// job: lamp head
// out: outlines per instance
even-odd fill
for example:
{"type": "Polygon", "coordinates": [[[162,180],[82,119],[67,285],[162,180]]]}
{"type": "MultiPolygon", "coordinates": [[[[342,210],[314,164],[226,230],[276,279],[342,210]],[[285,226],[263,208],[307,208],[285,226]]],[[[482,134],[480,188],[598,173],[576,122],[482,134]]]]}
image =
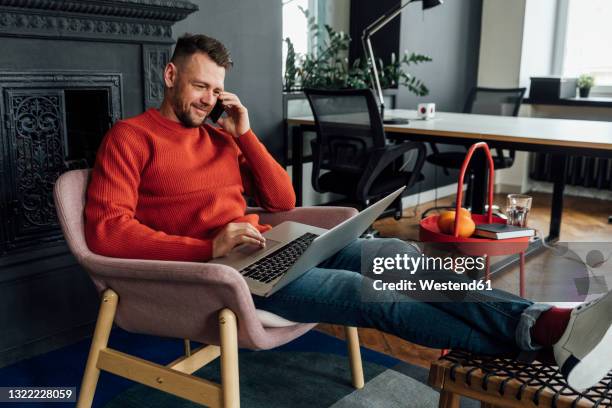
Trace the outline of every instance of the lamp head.
{"type": "Polygon", "coordinates": [[[441,0],[422,0],[422,9],[424,10],[432,8],[442,4],[444,2],[441,0]]]}

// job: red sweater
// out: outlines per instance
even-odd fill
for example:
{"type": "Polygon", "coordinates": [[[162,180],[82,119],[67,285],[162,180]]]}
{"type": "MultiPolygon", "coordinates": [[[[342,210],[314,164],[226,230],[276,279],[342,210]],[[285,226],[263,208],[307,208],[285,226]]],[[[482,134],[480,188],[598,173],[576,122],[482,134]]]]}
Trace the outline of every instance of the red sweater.
{"type": "Polygon", "coordinates": [[[189,261],[204,261],[212,259],[212,240],[218,231],[230,222],[248,222],[263,232],[271,227],[259,224],[259,217],[253,214],[245,215],[246,204],[243,194],[255,195],[259,205],[269,211],[291,210],[295,204],[295,196],[290,179],[285,171],[273,158],[251,130],[236,139],[226,132],[208,125],[197,128],[187,128],[160,115],[159,110],[151,109],[141,115],[116,123],[106,135],[99,149],[87,194],[85,232],[88,245],[93,252],[111,257],[189,261]]]}

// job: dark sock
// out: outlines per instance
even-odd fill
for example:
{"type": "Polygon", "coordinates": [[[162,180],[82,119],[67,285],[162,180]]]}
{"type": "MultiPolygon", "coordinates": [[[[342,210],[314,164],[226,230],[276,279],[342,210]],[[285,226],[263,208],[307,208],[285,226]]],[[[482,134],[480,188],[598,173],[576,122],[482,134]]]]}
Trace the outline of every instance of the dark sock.
{"type": "Polygon", "coordinates": [[[551,346],[559,340],[563,334],[567,326],[570,319],[570,314],[573,309],[569,308],[563,308],[553,307],[547,311],[542,313],[535,323],[531,330],[532,340],[540,346],[551,346]]]}
{"type": "Polygon", "coordinates": [[[542,349],[537,352],[536,360],[548,365],[557,365],[552,348],[548,347],[542,349]]]}

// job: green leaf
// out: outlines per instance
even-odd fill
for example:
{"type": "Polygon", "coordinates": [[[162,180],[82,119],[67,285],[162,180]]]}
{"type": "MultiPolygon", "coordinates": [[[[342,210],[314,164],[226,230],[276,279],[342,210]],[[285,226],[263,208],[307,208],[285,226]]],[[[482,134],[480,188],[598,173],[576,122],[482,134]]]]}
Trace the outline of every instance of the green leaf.
{"type": "MultiPolygon", "coordinates": [[[[285,65],[284,89],[287,91],[307,87],[336,88],[367,88],[370,84],[370,69],[367,60],[357,59],[349,66],[346,54],[352,40],[348,34],[341,31],[337,31],[328,24],[319,25],[306,9],[299,7],[307,20],[310,39],[317,45],[313,52],[309,52],[304,55],[297,55],[289,39],[285,39],[288,49],[285,65]]],[[[430,57],[405,51],[399,59],[393,52],[390,57],[390,63],[385,65],[382,59],[378,58],[375,62],[379,71],[380,82],[383,88],[406,86],[409,91],[420,96],[428,95],[429,89],[420,81],[405,70],[409,65],[423,63],[431,61],[430,57]]]]}

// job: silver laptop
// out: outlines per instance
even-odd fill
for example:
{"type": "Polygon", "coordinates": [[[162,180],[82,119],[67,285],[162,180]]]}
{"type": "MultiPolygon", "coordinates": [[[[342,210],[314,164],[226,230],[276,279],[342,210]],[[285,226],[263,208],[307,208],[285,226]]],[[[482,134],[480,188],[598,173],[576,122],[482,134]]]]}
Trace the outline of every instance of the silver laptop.
{"type": "Polygon", "coordinates": [[[240,271],[246,281],[251,292],[260,296],[269,296],[283,287],[346,246],[352,241],[360,236],[393,201],[401,194],[406,187],[402,187],[349,219],[329,230],[291,221],[284,222],[262,234],[266,239],[266,247],[262,248],[252,245],[242,245],[237,247],[224,257],[214,259],[212,262],[230,266],[240,271]]]}

